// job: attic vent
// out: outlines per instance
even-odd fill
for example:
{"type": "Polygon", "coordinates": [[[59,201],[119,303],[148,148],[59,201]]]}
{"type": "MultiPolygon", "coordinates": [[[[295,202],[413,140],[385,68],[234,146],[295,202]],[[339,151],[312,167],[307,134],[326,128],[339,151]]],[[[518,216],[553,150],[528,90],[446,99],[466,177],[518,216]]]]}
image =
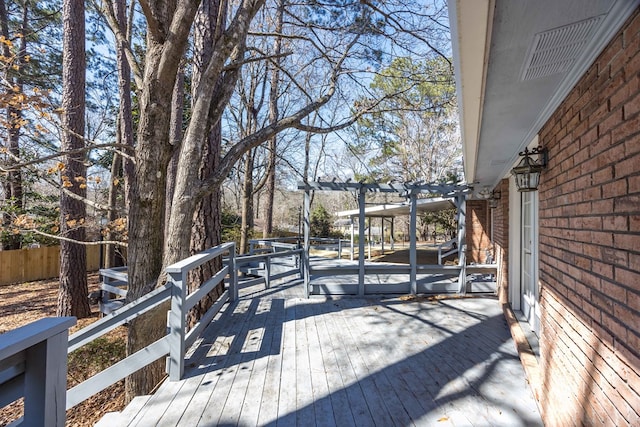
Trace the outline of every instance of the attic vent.
{"type": "Polygon", "coordinates": [[[556,28],[548,31],[536,34],[530,47],[522,77],[523,81],[536,79],[567,71],[580,54],[582,49],[589,39],[597,25],[602,19],[602,15],[565,26],[556,28]]]}

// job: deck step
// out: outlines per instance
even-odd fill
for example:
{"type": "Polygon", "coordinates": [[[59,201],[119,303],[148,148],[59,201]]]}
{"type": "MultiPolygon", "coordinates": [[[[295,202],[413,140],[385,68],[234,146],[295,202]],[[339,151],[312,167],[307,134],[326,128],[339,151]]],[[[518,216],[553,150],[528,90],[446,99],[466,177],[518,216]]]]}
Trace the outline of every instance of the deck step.
{"type": "Polygon", "coordinates": [[[100,420],[93,426],[96,427],[110,427],[115,426],[122,425],[122,420],[120,412],[109,412],[104,414],[100,420]]]}
{"type": "Polygon", "coordinates": [[[138,413],[144,406],[150,398],[149,394],[144,396],[137,396],[126,406],[122,412],[109,412],[103,415],[103,416],[93,427],[109,427],[127,425],[138,413]]]}
{"type": "Polygon", "coordinates": [[[122,419],[126,421],[133,419],[144,406],[148,401],[151,397],[151,395],[146,395],[142,396],[138,396],[133,399],[124,409],[121,413],[122,419]]]}

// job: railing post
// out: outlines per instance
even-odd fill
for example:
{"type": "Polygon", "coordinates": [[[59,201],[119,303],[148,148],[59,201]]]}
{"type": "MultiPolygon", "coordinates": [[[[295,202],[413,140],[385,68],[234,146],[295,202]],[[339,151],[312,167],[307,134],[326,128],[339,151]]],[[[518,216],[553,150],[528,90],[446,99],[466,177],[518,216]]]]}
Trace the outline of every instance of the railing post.
{"type": "Polygon", "coordinates": [[[168,272],[169,281],[172,283],[171,302],[171,309],[169,313],[168,326],[170,349],[168,365],[168,372],[170,381],[177,381],[181,379],[184,373],[185,337],[186,317],[186,313],[183,309],[185,304],[187,289],[187,270],[181,270],[174,272],[168,272]]]}
{"type": "Polygon", "coordinates": [[[340,238],[338,238],[338,259],[341,260],[342,258],[342,239],[340,238]]]}
{"type": "Polygon", "coordinates": [[[9,398],[8,402],[24,395],[24,417],[21,425],[32,426],[64,426],[66,418],[66,402],[68,329],[76,323],[76,317],[63,317],[61,318],[45,318],[6,333],[0,336],[0,364],[2,371],[0,378],[0,401],[9,398]]]}
{"type": "Polygon", "coordinates": [[[462,245],[464,246],[459,250],[460,265],[459,286],[459,293],[463,295],[466,294],[466,245],[462,245]]]}
{"type": "Polygon", "coordinates": [[[265,260],[265,266],[266,272],[265,281],[265,285],[266,289],[269,289],[270,287],[271,264],[271,257],[267,256],[265,260]]]}
{"type": "Polygon", "coordinates": [[[229,253],[229,273],[230,277],[229,284],[229,298],[231,302],[238,300],[238,292],[237,277],[238,275],[236,263],[236,253],[235,242],[230,246],[229,253]]]}

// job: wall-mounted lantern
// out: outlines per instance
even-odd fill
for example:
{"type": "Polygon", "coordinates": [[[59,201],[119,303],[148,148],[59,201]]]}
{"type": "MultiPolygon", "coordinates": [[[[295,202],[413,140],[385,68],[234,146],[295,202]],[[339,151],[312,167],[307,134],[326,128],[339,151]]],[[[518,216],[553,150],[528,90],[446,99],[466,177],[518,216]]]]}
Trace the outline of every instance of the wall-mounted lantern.
{"type": "Polygon", "coordinates": [[[490,199],[489,197],[488,202],[489,208],[493,209],[498,207],[498,201],[500,200],[501,196],[501,191],[492,191],[491,194],[490,199]]]}
{"type": "Polygon", "coordinates": [[[512,169],[511,172],[515,178],[517,187],[519,192],[524,192],[537,191],[539,183],[541,171],[547,166],[547,150],[541,146],[538,146],[530,151],[526,147],[524,151],[519,153],[519,155],[524,157],[517,166],[512,169]],[[530,156],[537,155],[539,159],[535,160],[530,156]]]}

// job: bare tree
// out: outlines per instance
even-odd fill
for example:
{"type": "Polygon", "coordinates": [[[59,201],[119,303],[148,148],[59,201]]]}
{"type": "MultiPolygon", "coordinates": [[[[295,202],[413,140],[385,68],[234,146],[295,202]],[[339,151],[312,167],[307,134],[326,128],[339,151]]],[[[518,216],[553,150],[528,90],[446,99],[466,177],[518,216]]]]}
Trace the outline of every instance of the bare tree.
{"type": "MultiPolygon", "coordinates": [[[[274,30],[276,34],[273,51],[274,55],[273,64],[271,71],[271,79],[269,97],[269,119],[270,123],[276,123],[279,117],[279,109],[278,100],[280,87],[279,83],[280,77],[280,73],[282,46],[282,36],[284,24],[285,0],[278,0],[276,10],[275,26],[274,30]]],[[[273,233],[273,220],[274,200],[276,188],[277,141],[277,135],[275,135],[268,141],[268,158],[266,176],[266,201],[264,205],[264,222],[263,237],[265,238],[273,233]]]]}
{"type": "MultiPolygon", "coordinates": [[[[161,274],[163,267],[189,255],[193,216],[199,203],[217,189],[243,154],[285,130],[294,128],[309,132],[328,132],[348,126],[360,115],[375,108],[375,102],[362,103],[351,110],[354,115],[337,124],[319,120],[320,126],[310,126],[303,121],[311,113],[329,107],[333,99],[345,106],[347,94],[339,90],[339,81],[343,78],[358,82],[354,68],[370,55],[368,39],[383,26],[378,21],[386,21],[399,32],[408,21],[398,21],[398,16],[378,9],[383,6],[360,3],[332,5],[314,2],[293,5],[285,15],[289,23],[297,27],[297,33],[288,39],[287,53],[299,60],[294,71],[282,68],[282,75],[292,82],[283,102],[290,102],[291,107],[275,121],[225,145],[219,164],[205,176],[193,165],[199,165],[209,145],[212,127],[218,124],[235,88],[242,67],[250,63],[273,59],[273,52],[264,52],[250,43],[249,37],[273,37],[256,24],[256,33],[251,33],[255,16],[266,0],[244,0],[229,5],[229,19],[217,14],[217,22],[224,22],[223,27],[215,27],[219,34],[212,42],[212,56],[203,62],[202,73],[179,150],[177,171],[166,236],[164,230],[166,170],[174,149],[170,142],[169,129],[173,90],[180,63],[186,51],[190,31],[200,2],[195,0],[145,2],[140,3],[147,25],[146,50],[142,67],[135,62],[133,51],[128,52],[138,89],[139,121],[135,157],[135,174],[130,201],[129,228],[129,299],[140,297],[162,282],[161,274]],[[316,78],[311,84],[298,80],[296,73],[312,69],[316,78]],[[304,60],[304,49],[318,53],[304,60]],[[330,9],[329,13],[321,14],[323,8],[330,9]]],[[[129,333],[128,352],[136,351],[163,335],[164,315],[152,315],[132,323],[129,333]]],[[[133,393],[146,393],[163,374],[152,368],[128,382],[128,390],[133,393]]],[[[126,38],[114,23],[112,14],[109,19],[118,40],[126,38]]],[[[402,39],[396,33],[394,40],[402,39]]]]}

